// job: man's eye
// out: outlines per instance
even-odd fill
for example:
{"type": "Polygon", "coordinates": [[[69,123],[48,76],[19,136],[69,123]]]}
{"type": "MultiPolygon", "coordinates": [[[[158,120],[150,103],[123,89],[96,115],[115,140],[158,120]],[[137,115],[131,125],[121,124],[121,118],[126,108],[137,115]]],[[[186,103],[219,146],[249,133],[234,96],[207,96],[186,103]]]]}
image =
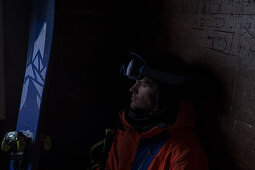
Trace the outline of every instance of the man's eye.
{"type": "Polygon", "coordinates": [[[143,86],[146,86],[146,83],[145,82],[141,82],[139,83],[143,86]]]}

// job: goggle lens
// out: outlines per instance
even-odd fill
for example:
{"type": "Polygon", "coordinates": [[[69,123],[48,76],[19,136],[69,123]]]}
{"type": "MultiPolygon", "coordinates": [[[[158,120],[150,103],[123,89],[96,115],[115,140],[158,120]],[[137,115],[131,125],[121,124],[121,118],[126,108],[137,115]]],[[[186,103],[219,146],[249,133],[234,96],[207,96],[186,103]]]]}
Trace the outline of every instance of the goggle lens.
{"type": "Polygon", "coordinates": [[[122,70],[124,74],[124,75],[132,79],[141,79],[143,71],[145,64],[145,62],[138,56],[131,53],[132,54],[130,54],[132,58],[131,57],[131,61],[126,65],[124,65],[122,66],[122,70]]]}

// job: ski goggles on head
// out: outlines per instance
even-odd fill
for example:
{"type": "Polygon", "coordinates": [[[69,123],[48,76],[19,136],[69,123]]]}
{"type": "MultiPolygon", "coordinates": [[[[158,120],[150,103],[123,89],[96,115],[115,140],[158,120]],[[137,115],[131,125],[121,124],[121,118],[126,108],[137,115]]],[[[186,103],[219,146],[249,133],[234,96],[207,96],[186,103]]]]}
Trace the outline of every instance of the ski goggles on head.
{"type": "Polygon", "coordinates": [[[120,72],[121,72],[127,77],[131,79],[140,80],[145,76],[149,77],[155,80],[163,82],[174,85],[180,85],[186,82],[192,78],[177,75],[169,73],[152,68],[149,67],[146,63],[144,59],[137,54],[133,52],[130,52],[129,54],[131,58],[131,60],[126,64],[122,64],[120,72]]]}
{"type": "Polygon", "coordinates": [[[120,71],[124,73],[124,76],[126,76],[131,79],[134,79],[139,80],[143,78],[144,68],[145,70],[146,65],[145,61],[138,55],[136,53],[132,52],[129,53],[129,54],[131,58],[131,60],[127,63],[129,64],[126,64],[122,65],[122,66],[120,71]]]}

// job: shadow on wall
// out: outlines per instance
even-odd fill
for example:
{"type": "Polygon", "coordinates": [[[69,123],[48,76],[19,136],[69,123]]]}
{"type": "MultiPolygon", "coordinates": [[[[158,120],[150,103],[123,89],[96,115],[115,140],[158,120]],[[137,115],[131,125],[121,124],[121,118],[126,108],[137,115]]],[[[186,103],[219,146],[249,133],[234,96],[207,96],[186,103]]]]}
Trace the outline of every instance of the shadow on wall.
{"type": "Polygon", "coordinates": [[[221,83],[212,71],[204,66],[197,64],[193,65],[195,75],[194,82],[192,86],[191,94],[191,100],[192,100],[197,113],[197,123],[196,130],[200,136],[203,143],[206,149],[208,155],[209,165],[209,170],[226,170],[230,169],[233,170],[238,169],[234,165],[233,161],[230,154],[227,149],[227,144],[225,139],[220,129],[219,119],[224,112],[225,98],[224,89],[221,83]]]}

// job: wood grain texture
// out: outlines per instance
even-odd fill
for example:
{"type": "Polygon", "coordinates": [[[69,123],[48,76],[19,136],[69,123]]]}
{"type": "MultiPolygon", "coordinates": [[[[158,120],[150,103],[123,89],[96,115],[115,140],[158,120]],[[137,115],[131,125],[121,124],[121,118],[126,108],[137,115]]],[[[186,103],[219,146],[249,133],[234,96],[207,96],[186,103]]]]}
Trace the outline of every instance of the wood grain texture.
{"type": "Polygon", "coordinates": [[[224,113],[217,114],[220,125],[220,130],[226,141],[226,148],[237,169],[255,169],[255,113],[255,33],[255,1],[250,1],[240,0],[236,1],[232,0],[227,1],[219,0],[164,0],[164,7],[160,21],[164,28],[162,32],[157,34],[156,43],[159,48],[171,51],[176,53],[192,63],[199,63],[208,67],[215,73],[223,85],[225,97],[224,106],[224,113]]]}

